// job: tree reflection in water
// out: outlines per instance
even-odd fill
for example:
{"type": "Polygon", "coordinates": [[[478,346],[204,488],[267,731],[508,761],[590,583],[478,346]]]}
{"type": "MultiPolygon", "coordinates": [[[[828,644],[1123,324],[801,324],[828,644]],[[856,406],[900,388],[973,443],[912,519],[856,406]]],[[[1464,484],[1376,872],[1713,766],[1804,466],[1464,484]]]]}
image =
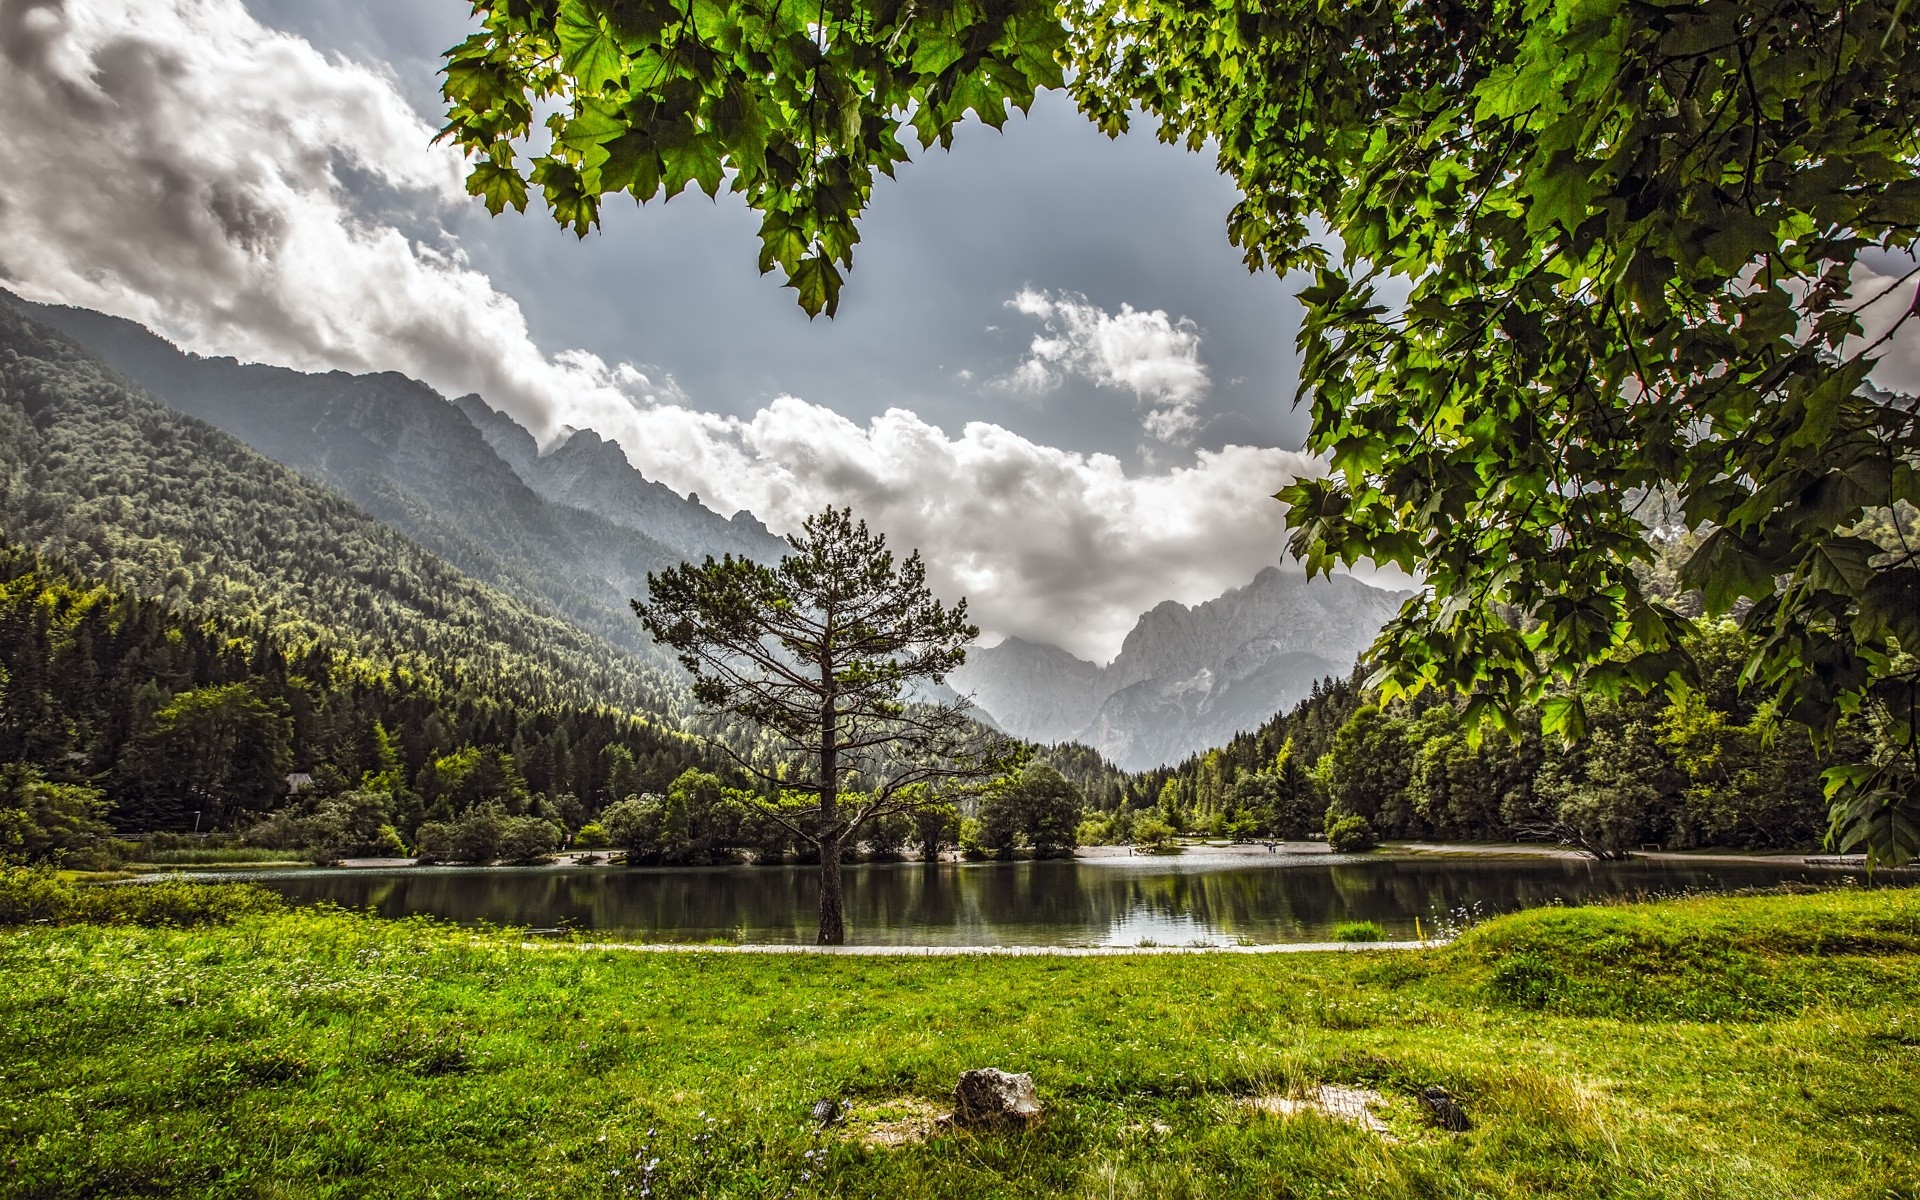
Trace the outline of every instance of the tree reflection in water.
{"type": "MultiPolygon", "coordinates": [[[[1396,937],[1413,937],[1418,917],[1430,931],[1434,918],[1467,906],[1489,913],[1604,897],[1728,890],[1793,882],[1831,884],[1859,876],[1839,871],[1748,865],[1494,859],[1319,861],[1295,859],[1247,864],[1175,858],[967,864],[850,865],[846,875],[850,941],[856,944],[991,945],[1250,943],[1319,940],[1341,921],[1374,920],[1396,937]]],[[[299,903],[327,902],[395,917],[427,913],[451,920],[544,928],[563,925],[635,941],[811,942],[817,876],[807,867],[703,869],[430,868],[264,872],[249,875],[299,903]]]]}

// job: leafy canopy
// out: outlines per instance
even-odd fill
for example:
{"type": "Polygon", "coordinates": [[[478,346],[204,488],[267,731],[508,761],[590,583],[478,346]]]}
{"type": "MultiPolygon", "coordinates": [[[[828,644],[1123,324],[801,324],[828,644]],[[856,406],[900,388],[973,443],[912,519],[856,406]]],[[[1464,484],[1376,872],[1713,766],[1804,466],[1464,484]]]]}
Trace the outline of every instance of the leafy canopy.
{"type": "Polygon", "coordinates": [[[888,175],[909,156],[902,139],[908,125],[920,147],[950,144],[954,128],[969,112],[998,128],[1012,105],[1025,110],[1038,89],[1061,86],[1065,33],[1044,0],[837,0],[803,3],[767,0],[486,0],[475,5],[484,28],[448,53],[444,77],[450,118],[444,133],[476,160],[467,185],[496,215],[509,205],[523,211],[535,186],[556,219],[583,236],[598,223],[601,198],[622,191],[640,201],[675,196],[692,184],[713,197],[724,183],[762,215],[760,270],[780,269],[808,314],[833,313],[877,171],[888,175]],[[545,123],[552,140],[542,153],[525,152],[538,106],[551,100],[560,106],[545,123]]]}
{"type": "Polygon", "coordinates": [[[1907,0],[1448,0],[1409,4],[1115,0],[1051,7],[827,3],[802,12],[756,0],[479,0],[485,30],[448,56],[449,134],[478,157],[472,184],[497,210],[540,183],[556,216],[584,233],[606,191],[651,195],[728,180],[762,216],[762,268],[782,270],[809,312],[831,311],[873,176],[901,162],[900,123],[943,145],[968,109],[995,123],[1070,72],[1084,112],[1112,134],[1144,108],[1164,139],[1212,149],[1243,194],[1227,230],[1252,267],[1305,272],[1302,395],[1313,403],[1309,448],[1330,460],[1331,475],[1285,487],[1294,550],[1317,570],[1366,559],[1407,567],[1430,585],[1382,635],[1383,692],[1457,688],[1494,719],[1538,703],[1549,731],[1579,737],[1587,692],[1686,686],[1695,675],[1678,612],[1642,587],[1648,513],[1664,497],[1701,541],[1682,573],[1712,614],[1735,613],[1758,640],[1745,674],[1818,733],[1861,711],[1882,729],[1888,752],[1832,776],[1835,839],[1895,862],[1920,852],[1920,570],[1908,506],[1920,502],[1915,404],[1865,383],[1890,334],[1866,340],[1859,312],[1882,295],[1911,318],[1919,307],[1911,255],[1920,236],[1920,53],[1907,0]],[[538,98],[558,99],[554,146],[523,179],[514,156],[538,98]]]}

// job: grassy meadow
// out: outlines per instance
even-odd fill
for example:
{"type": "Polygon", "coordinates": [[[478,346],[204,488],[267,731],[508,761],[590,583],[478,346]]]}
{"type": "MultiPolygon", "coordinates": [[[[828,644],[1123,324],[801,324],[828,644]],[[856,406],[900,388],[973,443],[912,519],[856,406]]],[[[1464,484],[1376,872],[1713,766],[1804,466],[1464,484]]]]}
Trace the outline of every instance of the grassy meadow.
{"type": "Polygon", "coordinates": [[[1873,1198],[1920,1197],[1920,890],[1860,890],[1536,911],[1489,921],[1442,950],[1311,954],[912,959],[593,951],[422,921],[391,922],[335,911],[289,911],[244,884],[87,888],[16,873],[0,889],[0,1196],[828,1196],[1873,1198]],[[935,1121],[961,1069],[988,1065],[1032,1073],[1047,1112],[1029,1132],[971,1133],[935,1121]],[[1321,1083],[1380,1093],[1377,1131],[1311,1111],[1276,1116],[1275,1098],[1308,1096],[1321,1083]],[[1464,1105],[1474,1128],[1449,1134],[1428,1121],[1414,1094],[1437,1083],[1464,1105]],[[808,1114],[817,1100],[844,1101],[845,1121],[822,1129],[808,1114]]]}

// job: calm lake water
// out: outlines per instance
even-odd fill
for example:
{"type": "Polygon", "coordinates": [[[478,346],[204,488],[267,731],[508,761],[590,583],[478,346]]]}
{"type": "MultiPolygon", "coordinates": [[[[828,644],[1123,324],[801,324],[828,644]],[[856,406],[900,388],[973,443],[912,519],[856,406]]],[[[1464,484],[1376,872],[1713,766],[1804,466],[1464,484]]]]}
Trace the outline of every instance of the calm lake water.
{"type": "MultiPolygon", "coordinates": [[[[1194,856],[1009,863],[848,865],[845,872],[849,940],[856,944],[975,945],[1171,945],[1201,941],[1260,944],[1322,940],[1340,921],[1375,920],[1396,937],[1414,937],[1416,917],[1426,931],[1459,909],[1485,914],[1598,898],[1767,887],[1789,882],[1829,886],[1863,878],[1858,872],[1783,866],[1650,862],[1605,863],[1521,858],[1441,858],[1328,861],[1327,856],[1194,856]]],[[[539,868],[433,868],[262,871],[245,875],[300,903],[328,902],[394,917],[426,913],[460,922],[585,929],[626,940],[785,943],[812,941],[817,892],[814,867],[728,867],[711,869],[539,868]]]]}

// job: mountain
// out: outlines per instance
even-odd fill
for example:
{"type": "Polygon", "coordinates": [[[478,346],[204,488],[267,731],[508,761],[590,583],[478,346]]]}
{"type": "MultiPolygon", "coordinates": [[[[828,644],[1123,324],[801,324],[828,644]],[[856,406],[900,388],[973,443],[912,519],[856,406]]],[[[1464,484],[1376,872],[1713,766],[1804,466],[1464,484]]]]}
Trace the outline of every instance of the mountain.
{"type": "Polygon", "coordinates": [[[73,341],[0,303],[0,532],[14,542],[188,616],[245,621],[284,652],[300,656],[321,645],[342,671],[371,680],[402,679],[438,695],[483,693],[627,712],[670,713],[681,691],[676,682],[554,613],[550,606],[476,579],[312,479],[271,461],[229,434],[143,396],[73,341]]]}
{"type": "Polygon", "coordinates": [[[1124,769],[1144,771],[1226,742],[1307,696],[1315,682],[1327,676],[1343,677],[1405,598],[1346,577],[1309,580],[1303,573],[1270,566],[1247,585],[1191,608],[1169,600],[1142,616],[1113,662],[1102,668],[1057,647],[1010,638],[996,646],[971,652],[965,665],[949,679],[1014,735],[1040,742],[1080,742],[1092,746],[1124,769]]]}
{"type": "Polygon", "coordinates": [[[514,420],[487,405],[482,397],[471,393],[453,401],[490,446],[527,486],[550,503],[590,512],[618,526],[640,532],[691,560],[728,553],[764,562],[777,562],[790,548],[745,509],[724,521],[692,495],[683,498],[663,484],[646,479],[616,444],[589,430],[575,430],[543,455],[532,435],[514,420]]]}
{"type": "Polygon", "coordinates": [[[456,567],[527,602],[553,611],[623,650],[662,665],[667,661],[646,637],[625,602],[646,593],[646,575],[682,561],[726,552],[775,559],[786,546],[746,514],[731,521],[642,477],[612,443],[578,432],[544,458],[528,433],[472,396],[451,402],[423,383],[398,374],[311,373],[185,353],[138,324],[82,309],[37,305],[0,292],[0,302],[69,336],[168,406],[227,431],[268,457],[319,481],[456,567]]]}

